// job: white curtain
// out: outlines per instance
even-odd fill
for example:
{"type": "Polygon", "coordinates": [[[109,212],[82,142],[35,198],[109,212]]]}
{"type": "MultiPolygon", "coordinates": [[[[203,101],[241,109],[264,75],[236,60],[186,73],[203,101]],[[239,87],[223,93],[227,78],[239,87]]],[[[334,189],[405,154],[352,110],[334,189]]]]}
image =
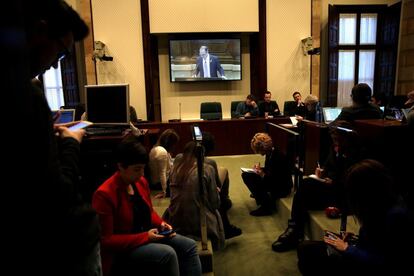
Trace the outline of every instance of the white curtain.
{"type": "Polygon", "coordinates": [[[359,54],[359,68],[358,79],[358,83],[366,83],[373,89],[374,74],[375,66],[375,50],[361,50],[359,54]]]}
{"type": "Polygon", "coordinates": [[[355,45],[356,41],[356,23],[357,15],[355,14],[340,14],[339,23],[339,44],[342,45],[355,45]]]}
{"type": "Polygon", "coordinates": [[[339,50],[338,73],[338,89],[337,106],[340,107],[348,106],[352,103],[350,95],[351,95],[351,90],[354,85],[355,65],[355,50],[339,50]]]}
{"type": "Polygon", "coordinates": [[[360,44],[376,44],[377,21],[377,14],[361,14],[360,33],[360,44]]]}
{"type": "Polygon", "coordinates": [[[52,68],[46,71],[43,76],[44,88],[47,101],[51,110],[56,110],[60,109],[60,107],[65,105],[64,101],[63,92],[63,87],[62,83],[60,65],[59,61],[57,69],[52,68]]]}

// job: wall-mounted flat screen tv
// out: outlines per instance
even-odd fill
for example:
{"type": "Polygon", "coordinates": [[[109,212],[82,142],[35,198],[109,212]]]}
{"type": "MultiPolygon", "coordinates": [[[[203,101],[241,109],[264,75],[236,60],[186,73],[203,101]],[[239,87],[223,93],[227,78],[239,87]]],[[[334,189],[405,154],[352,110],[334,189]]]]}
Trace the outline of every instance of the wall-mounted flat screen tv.
{"type": "Polygon", "coordinates": [[[242,80],[241,51],[241,38],[230,38],[228,39],[169,39],[170,82],[177,82],[210,81],[219,81],[242,80]]]}
{"type": "Polygon", "coordinates": [[[130,120],[129,111],[129,84],[106,84],[102,85],[85,85],[86,109],[87,120],[88,120],[96,124],[128,124],[130,120]]]}

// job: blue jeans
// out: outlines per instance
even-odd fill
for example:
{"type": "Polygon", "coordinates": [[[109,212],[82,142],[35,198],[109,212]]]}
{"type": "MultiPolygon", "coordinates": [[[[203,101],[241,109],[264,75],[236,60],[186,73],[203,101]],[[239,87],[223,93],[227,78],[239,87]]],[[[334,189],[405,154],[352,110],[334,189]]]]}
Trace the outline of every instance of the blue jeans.
{"type": "Polygon", "coordinates": [[[122,260],[119,255],[116,259],[115,272],[113,271],[112,275],[169,275],[174,276],[185,275],[194,276],[201,275],[201,263],[197,252],[196,241],[178,234],[174,237],[164,239],[158,242],[149,243],[136,248],[126,255],[122,255],[122,260]]]}

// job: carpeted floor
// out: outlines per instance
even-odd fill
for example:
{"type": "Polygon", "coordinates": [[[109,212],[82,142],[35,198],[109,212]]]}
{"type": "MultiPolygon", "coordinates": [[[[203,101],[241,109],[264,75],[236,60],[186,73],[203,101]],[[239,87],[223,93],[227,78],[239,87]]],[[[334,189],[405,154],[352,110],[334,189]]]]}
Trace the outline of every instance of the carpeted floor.
{"type": "MultiPolygon", "coordinates": [[[[276,214],[271,216],[259,217],[254,217],[249,215],[249,211],[257,208],[254,199],[250,198],[250,193],[240,177],[240,167],[246,167],[250,168],[256,163],[264,164],[264,158],[259,155],[240,155],[238,156],[225,156],[213,157],[217,162],[219,166],[225,167],[229,170],[230,182],[230,197],[233,203],[233,207],[228,212],[231,223],[241,228],[244,233],[240,236],[226,241],[226,247],[220,251],[214,252],[214,272],[216,276],[231,276],[235,275],[240,276],[259,276],[264,275],[281,276],[300,275],[297,266],[297,259],[296,250],[284,253],[276,253],[271,250],[271,244],[284,230],[282,222],[278,221],[276,214]]],[[[160,216],[168,204],[168,200],[153,199],[153,204],[160,216]]]]}
{"type": "Polygon", "coordinates": [[[276,216],[254,217],[249,215],[249,211],[257,208],[256,204],[254,199],[250,198],[250,193],[240,177],[240,167],[246,167],[250,168],[256,163],[264,164],[264,158],[259,155],[242,155],[238,156],[226,156],[214,157],[219,166],[225,167],[229,170],[230,182],[230,196],[233,203],[233,207],[229,211],[230,222],[244,230],[242,235],[226,241],[226,246],[222,251],[214,252],[214,270],[216,276],[249,275],[253,276],[268,275],[300,275],[297,266],[297,259],[296,250],[285,253],[276,253],[271,250],[271,244],[284,230],[281,225],[276,216]]]}

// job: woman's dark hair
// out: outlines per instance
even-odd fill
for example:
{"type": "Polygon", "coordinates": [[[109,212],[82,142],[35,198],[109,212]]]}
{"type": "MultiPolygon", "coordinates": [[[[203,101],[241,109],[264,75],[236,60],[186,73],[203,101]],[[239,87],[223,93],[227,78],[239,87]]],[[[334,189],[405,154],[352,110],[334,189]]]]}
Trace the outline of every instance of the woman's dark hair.
{"type": "Polygon", "coordinates": [[[50,38],[60,38],[71,32],[73,33],[74,39],[76,41],[80,41],[88,35],[89,30],[87,25],[80,17],[78,13],[74,10],[63,0],[44,0],[40,1],[25,1],[23,8],[24,12],[25,26],[29,36],[35,27],[36,29],[36,22],[43,20],[48,23],[48,30],[50,38]]]}
{"type": "Polygon", "coordinates": [[[196,160],[196,143],[193,141],[189,141],[185,146],[183,151],[183,155],[175,170],[176,172],[176,181],[177,185],[180,185],[185,182],[186,179],[189,175],[191,169],[194,165],[196,160]]]}
{"type": "Polygon", "coordinates": [[[394,183],[392,177],[384,166],[378,161],[370,159],[365,159],[355,164],[348,170],[345,183],[346,192],[351,210],[363,226],[368,227],[375,227],[385,216],[388,210],[397,203],[398,197],[394,191],[394,183]]]}
{"type": "Polygon", "coordinates": [[[163,131],[158,140],[157,143],[158,146],[161,146],[167,150],[167,152],[170,152],[174,146],[178,143],[179,139],[179,137],[175,130],[171,129],[165,129],[167,130],[163,131]]]}
{"type": "Polygon", "coordinates": [[[121,164],[121,166],[125,168],[131,165],[140,164],[148,164],[148,154],[146,150],[142,144],[138,140],[134,135],[130,135],[125,137],[116,148],[114,152],[114,155],[116,162],[121,164]]]}

